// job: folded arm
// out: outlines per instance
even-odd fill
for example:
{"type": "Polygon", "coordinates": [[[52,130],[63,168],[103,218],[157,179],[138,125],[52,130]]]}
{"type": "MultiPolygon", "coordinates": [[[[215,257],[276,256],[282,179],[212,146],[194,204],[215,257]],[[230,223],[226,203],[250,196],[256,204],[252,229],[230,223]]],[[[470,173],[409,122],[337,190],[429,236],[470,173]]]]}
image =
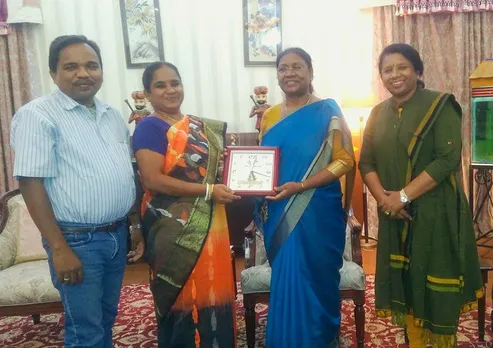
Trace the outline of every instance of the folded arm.
{"type": "Polygon", "coordinates": [[[173,196],[190,196],[194,197],[199,196],[204,196],[206,193],[206,185],[202,184],[186,182],[164,174],[163,172],[164,156],[149,149],[139,149],[135,155],[139,168],[141,179],[144,187],[152,192],[156,192],[173,196]]]}
{"type": "Polygon", "coordinates": [[[458,170],[460,163],[462,146],[461,135],[461,117],[458,111],[449,101],[444,107],[442,113],[436,121],[433,127],[434,153],[434,160],[413,180],[403,189],[411,201],[413,201],[434,188],[445,179],[458,170]]]}
{"type": "Polygon", "coordinates": [[[305,190],[324,186],[340,178],[350,171],[354,167],[355,163],[354,157],[345,150],[343,146],[342,132],[338,130],[334,130],[332,157],[332,161],[328,166],[311,177],[303,181],[303,189],[305,190]]]}
{"type": "Polygon", "coordinates": [[[281,186],[274,189],[278,194],[274,196],[265,197],[270,200],[280,200],[285,199],[295,194],[308,190],[324,186],[338,179],[350,171],[355,165],[354,157],[343,148],[342,133],[338,130],[334,130],[332,157],[332,162],[325,168],[302,182],[288,182],[281,186]]]}

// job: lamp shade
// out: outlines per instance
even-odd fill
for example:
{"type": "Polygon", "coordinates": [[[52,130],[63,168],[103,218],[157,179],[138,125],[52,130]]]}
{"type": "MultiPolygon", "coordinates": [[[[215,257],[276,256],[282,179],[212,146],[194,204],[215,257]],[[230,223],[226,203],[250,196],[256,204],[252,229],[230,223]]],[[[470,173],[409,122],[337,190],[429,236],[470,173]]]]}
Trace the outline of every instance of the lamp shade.
{"type": "Polygon", "coordinates": [[[373,108],[378,102],[377,98],[376,98],[375,94],[371,93],[368,94],[359,96],[357,95],[350,95],[344,96],[341,104],[341,108],[373,108]]]}
{"type": "Polygon", "coordinates": [[[477,67],[470,77],[471,87],[474,88],[489,87],[493,87],[493,58],[487,58],[477,67]]]}

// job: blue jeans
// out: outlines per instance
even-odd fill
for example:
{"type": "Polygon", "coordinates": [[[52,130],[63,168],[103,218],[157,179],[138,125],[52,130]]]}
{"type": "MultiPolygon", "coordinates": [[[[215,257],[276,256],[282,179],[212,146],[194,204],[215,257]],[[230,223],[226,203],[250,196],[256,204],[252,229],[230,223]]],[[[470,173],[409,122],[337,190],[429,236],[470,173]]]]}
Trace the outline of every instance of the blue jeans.
{"type": "MultiPolygon", "coordinates": [[[[65,314],[65,327],[64,346],[73,348],[80,347],[107,348],[113,347],[112,342],[112,328],[117,314],[117,310],[126,263],[127,241],[127,226],[123,224],[115,230],[108,232],[64,232],[63,234],[67,242],[82,264],[83,274],[83,281],[76,285],[68,285],[60,282],[53,267],[51,250],[44,239],[43,244],[47,252],[51,276],[53,284],[59,290],[64,308],[65,314]]],[[[97,225],[86,224],[60,223],[60,228],[78,228],[93,227],[97,225]]]]}

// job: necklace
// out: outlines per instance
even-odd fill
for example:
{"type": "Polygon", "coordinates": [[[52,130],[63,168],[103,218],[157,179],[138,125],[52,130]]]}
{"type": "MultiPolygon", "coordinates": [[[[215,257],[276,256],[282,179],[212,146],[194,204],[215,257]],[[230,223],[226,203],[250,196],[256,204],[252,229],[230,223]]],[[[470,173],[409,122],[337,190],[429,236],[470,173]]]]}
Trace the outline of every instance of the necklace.
{"type": "MultiPolygon", "coordinates": [[[[180,121],[182,119],[175,119],[171,117],[164,114],[156,113],[156,115],[160,117],[165,118],[165,122],[167,120],[171,125],[175,124],[175,123],[180,121]]],[[[183,115],[180,116],[183,117],[183,115]]]]}
{"type": "MultiPolygon", "coordinates": [[[[312,98],[312,96],[313,95],[309,94],[309,97],[305,103],[300,107],[292,111],[291,113],[302,107],[303,107],[309,104],[312,98]]],[[[283,111],[284,116],[283,117],[289,116],[288,115],[287,99],[286,101],[285,99],[284,104],[284,113],[283,111]]]]}

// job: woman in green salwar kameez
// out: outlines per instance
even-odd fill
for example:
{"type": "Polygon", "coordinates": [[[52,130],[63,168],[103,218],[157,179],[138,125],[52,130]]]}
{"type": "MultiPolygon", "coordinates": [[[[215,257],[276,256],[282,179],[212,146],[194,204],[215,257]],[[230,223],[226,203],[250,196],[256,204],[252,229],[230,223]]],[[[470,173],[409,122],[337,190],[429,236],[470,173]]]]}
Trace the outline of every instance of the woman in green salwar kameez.
{"type": "Polygon", "coordinates": [[[382,80],[392,97],[374,108],[366,126],[359,167],[365,182],[379,206],[379,220],[376,282],[376,311],[378,316],[392,318],[396,324],[406,327],[411,347],[425,347],[429,343],[436,347],[455,347],[457,343],[456,335],[460,313],[477,308],[477,299],[484,295],[472,221],[460,177],[461,141],[461,108],[453,95],[425,89],[420,77],[423,72],[423,62],[414,48],[405,44],[394,44],[384,49],[379,60],[379,68],[382,80]]]}

